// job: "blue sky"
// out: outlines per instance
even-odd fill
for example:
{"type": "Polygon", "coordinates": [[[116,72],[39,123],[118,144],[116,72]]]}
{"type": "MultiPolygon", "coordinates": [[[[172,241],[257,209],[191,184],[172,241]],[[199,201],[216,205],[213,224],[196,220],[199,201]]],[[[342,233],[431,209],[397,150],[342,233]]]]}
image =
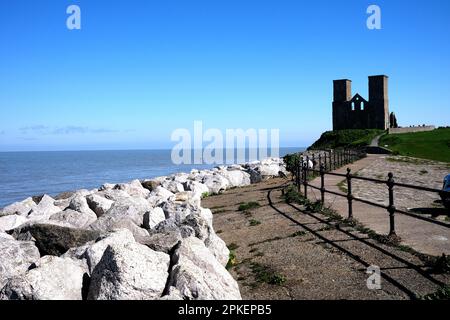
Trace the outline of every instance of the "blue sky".
{"type": "Polygon", "coordinates": [[[281,146],[307,146],[324,131],[331,129],[332,79],[349,78],[353,80],[353,93],[359,92],[367,98],[367,75],[386,74],[390,77],[390,107],[396,112],[400,125],[421,124],[449,125],[450,83],[450,4],[448,0],[408,1],[348,0],[344,1],[228,0],[183,1],[119,0],[110,1],[42,0],[0,1],[0,151],[15,150],[60,150],[170,148],[176,143],[170,141],[170,134],[177,128],[192,129],[194,120],[202,120],[205,128],[276,128],[280,129],[281,146]],[[366,26],[366,9],[371,4],[380,5],[382,12],[382,30],[369,30],[366,26]],[[66,27],[66,8],[73,4],[80,5],[82,29],[70,31],[66,27]]]}

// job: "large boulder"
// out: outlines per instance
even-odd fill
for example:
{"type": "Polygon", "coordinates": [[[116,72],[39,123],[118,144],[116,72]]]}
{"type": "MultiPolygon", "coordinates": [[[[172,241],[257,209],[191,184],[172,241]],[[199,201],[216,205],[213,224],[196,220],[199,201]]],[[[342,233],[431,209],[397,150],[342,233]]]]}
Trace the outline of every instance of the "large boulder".
{"type": "Polygon", "coordinates": [[[55,225],[45,224],[35,224],[31,225],[28,225],[14,229],[13,236],[17,239],[34,239],[37,247],[42,256],[49,255],[59,256],[63,254],[71,248],[76,247],[95,240],[100,236],[100,232],[92,230],[77,229],[55,225]]]}
{"type": "Polygon", "coordinates": [[[125,244],[115,244],[109,245],[105,251],[103,256],[93,271],[89,290],[88,299],[95,300],[144,300],[155,299],[161,297],[167,282],[169,263],[169,255],[159,252],[154,251],[144,245],[136,243],[127,243],[125,244]]]}
{"type": "Polygon", "coordinates": [[[131,196],[142,198],[144,198],[148,196],[150,192],[148,189],[144,188],[139,180],[134,180],[129,183],[119,184],[118,184],[113,188],[115,189],[124,191],[131,196]]]}
{"type": "Polygon", "coordinates": [[[222,265],[216,259],[206,247],[202,241],[194,237],[190,237],[183,240],[172,257],[173,266],[170,277],[170,285],[178,289],[184,299],[191,300],[237,300],[241,299],[238,284],[222,265]]]}
{"type": "Polygon", "coordinates": [[[86,199],[89,206],[95,213],[98,217],[99,217],[106,213],[111,207],[114,202],[114,201],[105,198],[97,194],[92,194],[88,196],[87,195],[86,199]]]}
{"type": "Polygon", "coordinates": [[[121,229],[128,229],[133,235],[137,239],[148,236],[148,231],[142,228],[135,224],[135,223],[132,219],[125,217],[117,217],[108,215],[104,215],[99,218],[93,223],[89,227],[90,230],[95,230],[104,233],[112,232],[121,229]]]}
{"type": "Polygon", "coordinates": [[[173,248],[177,245],[179,241],[183,239],[180,231],[176,230],[169,230],[165,232],[153,233],[147,237],[139,239],[139,243],[147,246],[152,250],[166,253],[170,254],[173,248]]]}
{"type": "Polygon", "coordinates": [[[165,220],[165,215],[163,209],[159,207],[157,207],[149,211],[144,214],[143,223],[143,227],[146,229],[152,229],[161,222],[165,220]]]}
{"type": "Polygon", "coordinates": [[[134,243],[135,239],[132,233],[127,229],[120,229],[100,238],[93,244],[87,246],[87,248],[83,246],[81,250],[78,254],[75,251],[73,254],[78,256],[78,258],[85,258],[91,275],[95,268],[100,261],[106,249],[109,245],[120,244],[134,243]],[[84,252],[81,254],[79,253],[84,252]]]}
{"type": "Polygon", "coordinates": [[[192,227],[195,232],[195,237],[203,241],[205,245],[210,251],[217,260],[224,266],[227,264],[229,257],[229,250],[224,242],[215,232],[212,225],[212,212],[208,209],[204,209],[198,214],[191,214],[185,218],[184,224],[192,227]]]}
{"type": "Polygon", "coordinates": [[[143,223],[143,217],[145,213],[153,209],[150,203],[144,198],[139,198],[132,197],[128,198],[119,200],[121,201],[116,201],[111,207],[105,214],[104,216],[109,216],[117,218],[128,218],[132,220],[136,225],[141,226],[143,223]]]}
{"type": "Polygon", "coordinates": [[[28,215],[28,218],[34,221],[41,221],[48,220],[50,216],[61,211],[59,207],[54,204],[55,200],[49,196],[48,195],[44,195],[37,206],[32,209],[28,215]]]}
{"type": "Polygon", "coordinates": [[[77,195],[71,199],[69,206],[69,208],[75,211],[89,215],[95,219],[97,218],[97,216],[95,212],[89,207],[87,200],[85,196],[77,195]]]}
{"type": "Polygon", "coordinates": [[[16,202],[0,210],[0,216],[15,215],[27,216],[31,210],[35,208],[38,205],[33,201],[32,197],[30,197],[20,202],[16,202]]]}
{"type": "Polygon", "coordinates": [[[184,188],[183,184],[177,181],[165,181],[160,185],[164,188],[173,193],[176,193],[185,191],[184,188]]]}
{"type": "Polygon", "coordinates": [[[230,186],[230,182],[224,177],[218,174],[209,174],[204,177],[202,183],[206,185],[209,189],[209,193],[216,194],[220,193],[220,192],[225,190],[230,186]]]}
{"type": "Polygon", "coordinates": [[[28,220],[28,219],[23,216],[18,215],[16,214],[12,214],[14,215],[9,215],[0,217],[0,232],[3,231],[8,231],[13,229],[29,221],[28,220]]]}
{"type": "Polygon", "coordinates": [[[10,279],[0,292],[0,300],[82,300],[83,296],[83,281],[86,277],[84,268],[76,261],[71,259],[52,256],[45,256],[36,263],[36,267],[30,270],[23,275],[10,279]]]}
{"type": "Polygon", "coordinates": [[[59,223],[66,225],[70,227],[81,229],[86,228],[91,224],[97,220],[97,218],[95,214],[83,212],[79,212],[71,209],[67,209],[57,213],[50,216],[49,221],[50,223],[55,222],[59,223]]]}
{"type": "Polygon", "coordinates": [[[9,278],[25,273],[29,269],[30,265],[39,260],[40,256],[38,249],[32,241],[17,241],[11,236],[0,232],[0,289],[4,285],[9,278]]]}
{"type": "Polygon", "coordinates": [[[226,178],[229,182],[230,183],[230,187],[241,187],[246,186],[251,184],[251,182],[250,175],[246,172],[242,171],[239,169],[234,169],[230,170],[224,169],[226,170],[221,170],[220,169],[219,174],[226,178]]]}

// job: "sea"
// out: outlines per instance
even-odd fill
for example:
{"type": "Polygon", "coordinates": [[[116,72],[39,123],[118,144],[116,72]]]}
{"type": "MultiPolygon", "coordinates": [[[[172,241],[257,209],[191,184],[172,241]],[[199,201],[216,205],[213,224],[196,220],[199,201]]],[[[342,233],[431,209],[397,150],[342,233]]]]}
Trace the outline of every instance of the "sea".
{"type": "MultiPolygon", "coordinates": [[[[210,169],[218,164],[209,165],[205,164],[187,164],[175,165],[171,159],[171,150],[116,150],[114,151],[60,151],[38,152],[0,152],[0,208],[15,202],[23,200],[31,196],[46,194],[53,196],[63,192],[81,189],[91,189],[100,187],[103,183],[122,183],[137,179],[146,179],[173,174],[179,172],[189,172],[193,169],[210,169]]],[[[290,153],[304,151],[304,148],[279,148],[280,157],[290,153]]]]}

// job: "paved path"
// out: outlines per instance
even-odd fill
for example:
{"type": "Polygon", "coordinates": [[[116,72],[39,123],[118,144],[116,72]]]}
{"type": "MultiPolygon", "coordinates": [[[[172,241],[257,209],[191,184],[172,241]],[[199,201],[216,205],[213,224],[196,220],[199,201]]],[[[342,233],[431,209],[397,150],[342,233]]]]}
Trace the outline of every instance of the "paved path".
{"type": "Polygon", "coordinates": [[[229,190],[222,194],[202,199],[202,206],[212,209],[214,215],[213,222],[215,231],[236,252],[236,265],[230,269],[231,274],[237,279],[243,299],[368,299],[413,299],[418,296],[434,292],[441,285],[450,283],[448,275],[430,274],[423,261],[411,254],[382,244],[348,227],[337,225],[322,214],[307,212],[302,206],[286,204],[281,196],[281,190],[289,181],[278,178],[246,187],[229,190]],[[366,283],[368,276],[367,267],[373,265],[380,266],[382,277],[380,290],[368,290],[366,283]],[[261,206],[244,213],[238,210],[240,203],[256,200],[261,206]],[[283,281],[274,285],[258,279],[258,269],[263,277],[278,275],[283,281]]]}
{"type": "Polygon", "coordinates": [[[385,133],[381,134],[377,136],[371,141],[370,146],[373,147],[377,147],[379,144],[379,140],[384,134],[385,133]]]}
{"type": "MultiPolygon", "coordinates": [[[[397,235],[401,237],[402,243],[409,246],[422,253],[433,255],[450,254],[450,229],[442,226],[396,213],[395,218],[395,226],[397,235]]],[[[388,212],[384,209],[354,201],[353,204],[353,216],[361,223],[380,234],[385,235],[389,234],[389,217],[388,212]]],[[[346,198],[326,193],[325,199],[325,205],[331,207],[344,217],[348,217],[348,203],[346,198]]],[[[332,172],[341,173],[345,173],[348,166],[353,172],[357,172],[364,168],[370,167],[376,160],[386,156],[380,155],[368,155],[367,157],[332,172]]],[[[337,185],[343,180],[343,177],[327,175],[325,179],[325,188],[331,191],[343,193],[337,185]]],[[[320,200],[320,191],[309,188],[308,197],[312,200],[320,200]]],[[[320,177],[311,182],[311,185],[320,186],[320,177]]],[[[375,188],[371,182],[365,184],[365,188],[375,188]]]]}

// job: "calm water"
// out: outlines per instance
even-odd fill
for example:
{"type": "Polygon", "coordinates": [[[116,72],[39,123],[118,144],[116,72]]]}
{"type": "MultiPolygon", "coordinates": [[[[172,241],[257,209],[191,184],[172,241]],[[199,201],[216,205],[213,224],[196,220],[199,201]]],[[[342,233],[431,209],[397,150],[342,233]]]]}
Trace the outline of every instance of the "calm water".
{"type": "MultiPolygon", "coordinates": [[[[145,179],[180,172],[188,172],[194,168],[200,169],[214,167],[209,165],[174,165],[171,160],[171,150],[137,150],[135,151],[78,151],[56,152],[12,152],[0,153],[0,208],[14,202],[22,200],[30,196],[44,194],[54,195],[66,191],[97,188],[105,182],[114,183],[128,182],[134,179],[145,179]]],[[[302,148],[280,148],[280,156],[297,151],[302,151],[302,148]]]]}

